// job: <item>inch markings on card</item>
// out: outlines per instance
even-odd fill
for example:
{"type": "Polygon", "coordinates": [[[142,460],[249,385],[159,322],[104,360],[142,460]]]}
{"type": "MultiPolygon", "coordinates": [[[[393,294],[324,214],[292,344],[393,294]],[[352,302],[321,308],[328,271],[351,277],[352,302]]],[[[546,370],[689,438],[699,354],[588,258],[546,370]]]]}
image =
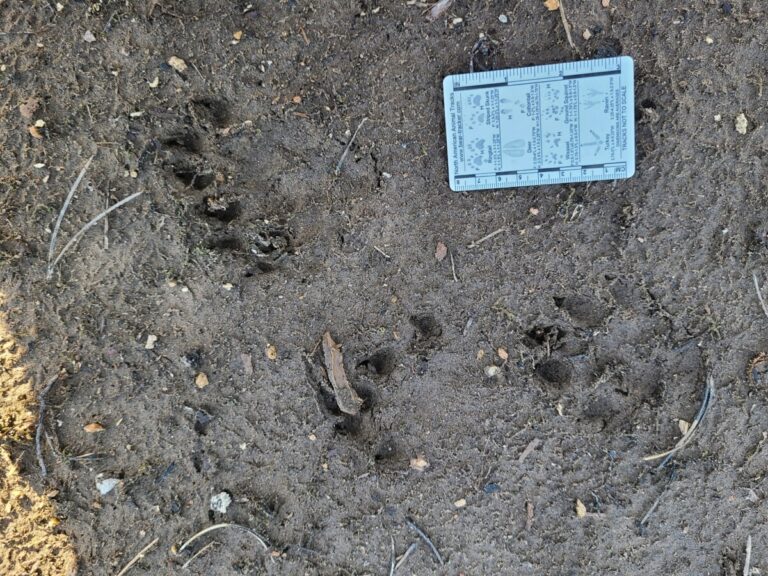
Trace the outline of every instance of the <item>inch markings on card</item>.
{"type": "Polygon", "coordinates": [[[635,172],[634,87],[633,59],[622,57],[446,76],[443,83],[450,188],[455,191],[464,191],[628,178],[635,172]]]}

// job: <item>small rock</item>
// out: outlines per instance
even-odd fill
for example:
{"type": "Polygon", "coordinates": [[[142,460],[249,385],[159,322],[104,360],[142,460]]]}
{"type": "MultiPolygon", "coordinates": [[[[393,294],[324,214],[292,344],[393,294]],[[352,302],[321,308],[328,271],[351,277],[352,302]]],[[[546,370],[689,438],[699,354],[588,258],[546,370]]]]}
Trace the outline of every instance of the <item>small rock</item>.
{"type": "Polygon", "coordinates": [[[722,119],[722,115],[720,114],[715,114],[714,117],[715,122],[720,122],[722,119]]]}
{"type": "Polygon", "coordinates": [[[604,8],[608,8],[610,5],[610,0],[601,0],[601,3],[604,8]]]}
{"type": "Polygon", "coordinates": [[[85,432],[90,433],[95,433],[100,432],[105,430],[105,427],[101,424],[97,422],[91,422],[93,423],[86,424],[83,428],[85,432]]]}
{"type": "Polygon", "coordinates": [[[578,518],[582,518],[586,517],[587,513],[587,511],[586,507],[583,502],[579,499],[576,499],[575,505],[575,509],[576,515],[578,518]]]}
{"type": "Polygon", "coordinates": [[[584,40],[588,40],[592,37],[592,33],[589,29],[585,29],[582,35],[584,39],[584,40]]]}
{"type": "Polygon", "coordinates": [[[410,468],[422,472],[429,468],[430,466],[429,462],[424,458],[420,456],[410,459],[410,468]]]}
{"type": "Polygon", "coordinates": [[[497,366],[493,365],[489,365],[484,368],[484,372],[487,377],[489,378],[493,378],[497,376],[501,373],[501,368],[497,366]]]}
{"type": "Polygon", "coordinates": [[[443,261],[446,256],[448,251],[446,245],[441,241],[437,243],[435,253],[435,257],[439,262],[443,261]]]}
{"type": "Polygon", "coordinates": [[[503,24],[507,24],[508,22],[508,18],[506,14],[500,14],[498,18],[499,22],[503,24]]]}
{"type": "Polygon", "coordinates": [[[182,73],[187,70],[188,66],[184,60],[176,56],[171,56],[167,63],[178,72],[182,73]]]}
{"type": "Polygon", "coordinates": [[[743,113],[739,113],[735,119],[735,128],[738,133],[743,135],[747,133],[748,126],[748,122],[746,117],[743,113]]]}
{"type": "Polygon", "coordinates": [[[83,35],[82,40],[88,43],[92,43],[96,41],[96,38],[93,33],[89,30],[87,30],[83,35]]]}
{"type": "Polygon", "coordinates": [[[209,380],[206,374],[202,372],[197,374],[195,380],[195,384],[198,389],[203,389],[209,385],[209,380]]]}
{"type": "Polygon", "coordinates": [[[705,37],[705,42],[710,45],[714,43],[714,39],[712,37],[708,36],[705,37]]]}
{"type": "Polygon", "coordinates": [[[103,496],[111,492],[120,482],[120,480],[116,478],[105,478],[101,479],[96,479],[96,486],[100,494],[103,496]]]}
{"type": "Polygon", "coordinates": [[[153,350],[158,339],[157,335],[149,334],[146,339],[145,346],[146,351],[147,350],[153,350]]]}
{"type": "Polygon", "coordinates": [[[266,355],[269,360],[274,361],[277,359],[278,355],[276,347],[272,344],[268,344],[265,351],[266,355]]]}
{"type": "Polygon", "coordinates": [[[155,76],[153,80],[149,82],[148,81],[148,86],[153,89],[158,87],[159,83],[159,77],[155,76]]]}
{"type": "Polygon", "coordinates": [[[227,512],[228,507],[232,504],[232,498],[230,494],[226,492],[220,492],[220,493],[213,495],[210,500],[210,510],[223,514],[227,512]]]}
{"type": "Polygon", "coordinates": [[[466,499],[462,498],[457,500],[452,504],[457,508],[461,508],[466,507],[467,503],[466,499]]]}
{"type": "Polygon", "coordinates": [[[492,494],[497,493],[501,491],[501,487],[498,483],[494,482],[490,482],[486,484],[485,484],[483,488],[483,492],[487,494],[492,494]]]}
{"type": "Polygon", "coordinates": [[[502,347],[499,347],[496,352],[499,357],[502,361],[507,361],[509,357],[509,355],[506,349],[502,347]]]}

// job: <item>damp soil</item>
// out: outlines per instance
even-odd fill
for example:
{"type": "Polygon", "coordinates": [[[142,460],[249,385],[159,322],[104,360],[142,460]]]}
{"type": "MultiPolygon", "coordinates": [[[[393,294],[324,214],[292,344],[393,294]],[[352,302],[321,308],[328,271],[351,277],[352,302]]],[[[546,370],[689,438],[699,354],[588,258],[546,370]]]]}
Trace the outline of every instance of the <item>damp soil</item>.
{"type": "Polygon", "coordinates": [[[398,556],[419,539],[407,518],[428,534],[446,564],[441,566],[422,541],[397,574],[710,574],[742,574],[747,536],[752,535],[752,566],[768,571],[768,529],[765,522],[768,414],[762,353],[768,353],[767,320],[758,302],[752,277],[767,278],[766,180],[768,147],[765,72],[768,6],[757,0],[681,2],[569,1],[565,5],[577,49],[569,47],[559,13],[537,1],[457,1],[433,23],[418,4],[403,1],[141,2],[0,0],[0,284],[8,317],[39,392],[52,374],[63,373],[47,397],[43,452],[49,475],[41,480],[32,441],[12,441],[13,457],[38,492],[51,494],[82,575],[114,575],[154,538],[160,540],[128,574],[388,574],[392,537],[398,556]],[[636,70],[637,173],[629,180],[459,194],[448,188],[441,87],[444,75],[474,70],[532,65],[618,55],[633,56],[636,70]],[[68,189],[90,156],[91,163],[60,228],[59,249],[96,214],[133,192],[143,193],[88,231],[46,278],[49,240],[68,189]],[[358,415],[339,411],[323,365],[321,338],[327,330],[342,347],[347,375],[363,402],[358,415]],[[662,469],[642,457],[671,448],[697,414],[708,375],[715,381],[715,399],[694,440],[662,469]],[[247,532],[223,527],[177,552],[182,541],[217,523],[237,523],[263,536],[267,551],[247,532]],[[233,500],[225,512],[209,510],[211,497],[226,492],[233,500]],[[100,495],[97,480],[118,479],[113,491],[100,495]],[[362,119],[366,119],[339,170],[336,166],[362,119]],[[733,123],[742,112],[748,121],[745,135],[733,123]],[[470,249],[473,242],[500,228],[504,231],[470,249]],[[447,246],[448,257],[435,258],[438,242],[447,246]],[[194,553],[216,542],[182,570],[194,553]]]}

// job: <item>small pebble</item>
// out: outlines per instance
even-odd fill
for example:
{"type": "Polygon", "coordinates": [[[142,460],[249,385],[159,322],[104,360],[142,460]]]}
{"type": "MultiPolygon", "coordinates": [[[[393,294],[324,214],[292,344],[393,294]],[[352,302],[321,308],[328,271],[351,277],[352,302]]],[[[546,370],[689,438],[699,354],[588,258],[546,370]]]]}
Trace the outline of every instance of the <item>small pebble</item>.
{"type": "Polygon", "coordinates": [[[714,43],[714,39],[712,37],[708,36],[705,37],[705,42],[710,45],[714,43]]]}
{"type": "Polygon", "coordinates": [[[501,491],[501,489],[500,485],[494,482],[488,482],[483,488],[484,493],[489,494],[497,493],[497,492],[501,491]]]}
{"type": "Polygon", "coordinates": [[[154,349],[156,343],[158,339],[157,335],[149,334],[146,339],[145,345],[145,349],[150,350],[154,349]]]}
{"type": "Polygon", "coordinates": [[[485,375],[489,378],[492,378],[498,376],[501,372],[501,368],[497,366],[494,365],[490,365],[485,367],[484,371],[485,375]]]}
{"type": "Polygon", "coordinates": [[[457,500],[453,503],[456,508],[461,508],[465,507],[467,503],[466,499],[462,498],[457,500]]]}
{"type": "Polygon", "coordinates": [[[96,41],[96,38],[93,33],[89,30],[87,30],[83,35],[83,40],[88,43],[92,43],[96,41]]]}
{"type": "Polygon", "coordinates": [[[111,492],[120,482],[120,480],[115,478],[106,478],[102,479],[98,479],[96,482],[96,486],[100,494],[103,496],[111,492]]]}
{"type": "Polygon", "coordinates": [[[714,114],[714,119],[716,122],[720,122],[722,119],[722,115],[720,114],[716,114],[715,116],[714,114]]]}
{"type": "Polygon", "coordinates": [[[735,119],[735,128],[738,133],[743,135],[747,133],[748,126],[748,122],[746,117],[743,113],[739,113],[735,119]]]}
{"type": "Polygon", "coordinates": [[[498,18],[499,22],[503,24],[507,24],[508,22],[508,17],[505,15],[507,14],[500,14],[498,18]]]}
{"type": "Polygon", "coordinates": [[[589,29],[585,29],[582,35],[584,39],[584,40],[588,40],[592,37],[592,33],[589,29]]]}
{"type": "Polygon", "coordinates": [[[213,495],[210,500],[210,510],[223,514],[226,514],[228,507],[232,504],[232,499],[229,493],[225,492],[220,492],[220,493],[213,495]]]}
{"type": "Polygon", "coordinates": [[[197,374],[195,380],[195,384],[198,389],[203,389],[209,385],[209,380],[206,374],[202,372],[197,374]]]}

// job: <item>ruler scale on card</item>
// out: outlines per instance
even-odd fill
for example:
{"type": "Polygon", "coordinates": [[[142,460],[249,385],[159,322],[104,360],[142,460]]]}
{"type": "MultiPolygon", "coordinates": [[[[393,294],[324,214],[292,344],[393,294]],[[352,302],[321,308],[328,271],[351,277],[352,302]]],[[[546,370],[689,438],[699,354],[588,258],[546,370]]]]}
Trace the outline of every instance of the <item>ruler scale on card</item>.
{"type": "Polygon", "coordinates": [[[443,83],[450,188],[455,191],[463,191],[629,178],[635,171],[634,91],[633,60],[629,57],[613,58],[447,76],[443,83]]]}

